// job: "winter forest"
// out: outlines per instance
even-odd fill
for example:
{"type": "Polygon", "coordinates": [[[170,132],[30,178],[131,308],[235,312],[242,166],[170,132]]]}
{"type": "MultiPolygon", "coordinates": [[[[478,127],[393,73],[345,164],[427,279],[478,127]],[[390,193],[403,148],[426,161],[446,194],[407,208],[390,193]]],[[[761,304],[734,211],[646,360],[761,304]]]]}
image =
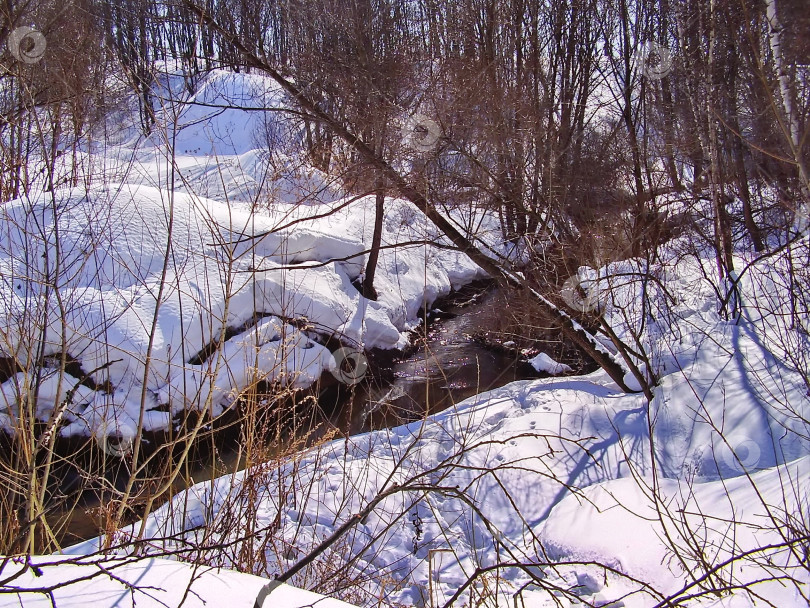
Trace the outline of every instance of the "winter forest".
{"type": "Polygon", "coordinates": [[[0,606],[74,607],[481,608],[789,608],[810,606],[810,5],[800,0],[4,0],[0,5],[0,606]]]}

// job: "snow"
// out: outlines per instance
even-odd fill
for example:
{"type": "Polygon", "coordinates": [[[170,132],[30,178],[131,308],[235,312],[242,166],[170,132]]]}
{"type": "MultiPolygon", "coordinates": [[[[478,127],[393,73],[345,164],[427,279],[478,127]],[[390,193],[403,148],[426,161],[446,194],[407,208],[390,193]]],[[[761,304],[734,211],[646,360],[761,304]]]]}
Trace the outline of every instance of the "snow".
{"type": "Polygon", "coordinates": [[[552,375],[561,375],[572,371],[572,369],[567,365],[556,361],[546,354],[541,352],[528,361],[536,371],[546,372],[552,375]]]}
{"type": "MultiPolygon", "coordinates": [[[[123,608],[165,608],[169,606],[199,607],[224,606],[254,608],[263,588],[271,582],[267,579],[238,572],[179,562],[164,558],[119,559],[51,557],[37,556],[27,564],[20,558],[12,558],[2,566],[2,578],[15,577],[7,582],[0,597],[0,606],[83,608],[90,605],[123,608]]],[[[286,585],[274,587],[261,605],[270,608],[304,608],[315,605],[321,608],[352,608],[349,604],[286,585]]]]}
{"type": "MultiPolygon", "coordinates": [[[[700,573],[703,560],[719,567],[713,584],[753,584],[755,591],[777,606],[800,606],[809,592],[810,575],[797,554],[783,548],[788,521],[806,521],[810,494],[810,450],[807,394],[800,371],[762,339],[764,323],[777,323],[789,301],[786,293],[766,292],[775,309],[763,302],[753,279],[778,276],[778,260],[755,264],[740,287],[746,313],[738,324],[727,321],[709,303],[714,296],[702,284],[704,275],[689,263],[677,267],[661,279],[676,301],[669,317],[648,323],[640,338],[660,379],[649,405],[642,394],[623,394],[602,371],[586,376],[518,382],[473,398],[421,422],[327,443],[280,462],[189,488],[143,522],[143,532],[156,551],[180,549],[172,539],[179,535],[217,565],[232,566],[231,556],[207,547],[228,541],[265,554],[268,574],[285,571],[350,517],[362,512],[363,518],[321,564],[345,564],[346,577],[365,581],[367,600],[382,595],[388,604],[419,604],[432,592],[434,605],[443,603],[478,568],[492,567],[498,559],[533,564],[542,576],[533,582],[524,569],[501,569],[503,606],[525,585],[533,606],[552,606],[567,599],[548,590],[557,587],[595,605],[649,606],[684,588],[689,594],[692,573],[700,573]],[[245,541],[239,527],[226,526],[235,513],[252,512],[251,527],[276,529],[273,544],[293,548],[280,553],[262,541],[245,541]],[[756,581],[773,578],[773,563],[786,568],[802,586],[756,581]],[[210,537],[199,536],[201,521],[210,537]],[[732,555],[739,557],[726,566],[719,566],[732,555]]],[[[618,332],[625,336],[635,311],[631,295],[639,286],[629,282],[613,289],[619,304],[609,306],[618,332]]],[[[737,600],[695,599],[697,606],[748,605],[741,592],[737,600]]],[[[97,540],[72,548],[71,552],[93,552],[97,540]]],[[[612,269],[626,278],[627,264],[612,269]]],[[[471,593],[485,593],[480,583],[471,593]]]]}
{"type": "MultiPolygon", "coordinates": [[[[643,581],[656,581],[659,589],[671,594],[689,583],[683,566],[676,558],[661,551],[662,539],[668,537],[687,553],[700,549],[712,557],[712,562],[721,563],[736,555],[753,551],[760,547],[785,543],[785,539],[778,531],[761,525],[770,518],[783,516],[773,500],[780,495],[786,479],[806,485],[810,471],[810,459],[805,457],[789,465],[754,473],[750,479],[743,477],[705,483],[686,484],[670,479],[659,480],[660,504],[655,504],[651,495],[652,479],[617,479],[586,488],[580,495],[569,495],[553,508],[539,535],[550,558],[560,561],[568,560],[597,561],[643,581]],[[706,528],[700,515],[701,511],[724,521],[735,522],[734,527],[720,526],[706,528]],[[665,511],[666,517],[659,517],[657,509],[665,511]]],[[[734,572],[722,572],[722,578],[741,581],[768,580],[769,570],[755,552],[750,558],[739,561],[734,572]]],[[[797,591],[775,580],[754,586],[755,591],[769,598],[779,598],[775,603],[781,606],[799,606],[803,600],[797,591]]],[[[810,584],[810,579],[784,548],[771,551],[770,556],[775,563],[792,563],[793,574],[810,584]]],[[[615,590],[597,588],[617,599],[627,588],[614,582],[615,590]]],[[[787,506],[792,510],[798,509],[797,496],[788,495],[787,506]]]]}
{"type": "MultiPolygon", "coordinates": [[[[291,582],[340,596],[365,605],[443,605],[475,572],[505,562],[525,565],[491,570],[462,593],[457,605],[487,601],[499,605],[555,606],[576,604],[650,607],[670,594],[699,592],[706,568],[714,568],[705,583],[730,589],[727,596],[690,599],[690,606],[736,608],[763,604],[739,588],[749,584],[764,601],[780,607],[805,606],[810,589],[806,549],[785,550],[810,519],[810,418],[807,383],[807,310],[796,310],[798,286],[786,281],[787,267],[806,268],[810,245],[806,239],[760,261],[738,252],[740,318],[732,319],[718,312],[717,295],[729,287],[714,280],[715,260],[685,254],[674,241],[655,266],[633,259],[579,272],[580,286],[596,295],[615,336],[646,356],[633,361],[653,384],[653,399],[621,392],[604,373],[512,383],[412,424],[337,440],[226,477],[192,486],[133,526],[116,532],[115,543],[137,536],[139,555],[125,542],[102,558],[126,580],[164,588],[129,592],[106,574],[59,590],[59,605],[114,605],[117,600],[177,604],[194,572],[201,576],[186,601],[250,605],[267,579],[207,567],[238,568],[241,555],[260,556],[267,577],[287,571],[345,522],[354,522],[345,535],[291,582]],[[773,581],[778,566],[795,582],[773,581]]],[[[324,339],[335,335],[347,347],[402,348],[423,306],[484,274],[466,257],[449,249],[419,210],[403,200],[387,199],[374,303],[358,293],[373,228],[375,201],[370,195],[353,200],[287,147],[270,148],[260,135],[290,143],[301,126],[269,114],[210,105],[281,107],[284,97],[262,77],[215,71],[190,96],[175,77],[166,77],[157,133],[145,141],[124,127],[115,146],[84,151],[101,176],[86,189],[63,189],[7,203],[0,208],[0,355],[16,358],[22,370],[1,384],[0,425],[13,429],[39,355],[48,356],[36,394],[36,416],[46,421],[69,396],[60,433],[133,437],[138,427],[165,429],[182,409],[221,411],[257,379],[305,387],[336,365],[324,339]],[[51,365],[63,353],[76,360],[100,389],[51,365]],[[216,357],[198,358],[209,343],[222,341],[216,357]]],[[[75,579],[95,566],[104,539],[94,539],[37,561],[81,558],[89,563],[43,567],[43,576],[21,575],[27,586],[75,579]]],[[[280,587],[271,597],[279,606],[311,604],[341,605],[280,587]]],[[[483,217],[480,237],[505,255],[492,217],[483,217]]],[[[541,352],[531,363],[552,375],[571,371],[541,352]]],[[[459,210],[453,217],[459,225],[476,225],[459,210]]],[[[26,601],[51,602],[44,595],[26,601]]]]}
{"type": "Polygon", "coordinates": [[[104,182],[125,182],[190,193],[223,201],[253,203],[265,199],[290,203],[318,203],[334,201],[344,196],[335,181],[297,158],[304,130],[300,121],[278,111],[286,107],[285,97],[280,88],[268,79],[255,74],[237,74],[224,70],[213,70],[194,84],[194,93],[189,93],[187,80],[170,66],[165,66],[155,90],[156,122],[149,137],[144,137],[136,120],[137,110],[110,115],[103,131],[94,138],[105,142],[104,147],[94,144],[85,150],[85,162],[93,168],[90,172],[96,181],[101,175],[104,182]]]}
{"type": "MultiPolygon", "coordinates": [[[[280,381],[302,388],[335,366],[332,356],[317,340],[336,335],[342,342],[367,348],[401,348],[408,342],[406,331],[417,324],[420,307],[483,274],[466,256],[433,247],[438,238],[418,209],[401,200],[388,200],[383,244],[424,242],[381,252],[376,284],[380,298],[375,303],[362,297],[353,283],[361,276],[373,224],[374,202],[370,197],[353,202],[329,217],[308,219],[307,211],[278,204],[273,213],[258,214],[206,198],[139,185],[121,184],[82,190],[63,190],[34,199],[11,201],[0,210],[4,232],[0,236],[0,265],[4,269],[0,295],[1,354],[29,362],[34,347],[47,357],[68,353],[97,385],[110,383],[113,392],[89,391],[69,374],[53,380],[63,388],[59,395],[43,387],[37,398],[38,416],[45,421],[70,388],[81,387],[74,392],[62,434],[97,432],[104,419],[113,417],[129,430],[143,417],[146,429],[168,428],[172,417],[161,408],[168,403],[175,414],[182,409],[207,409],[218,415],[243,388],[258,380],[280,381]],[[218,355],[195,365],[194,357],[228,330],[245,329],[225,342],[218,355]],[[281,319],[305,319],[311,331],[303,332],[281,319]],[[263,318],[260,328],[246,327],[263,318]],[[272,338],[262,333],[272,325],[272,338]]],[[[2,384],[6,417],[12,417],[25,387],[18,375],[2,384]]]]}

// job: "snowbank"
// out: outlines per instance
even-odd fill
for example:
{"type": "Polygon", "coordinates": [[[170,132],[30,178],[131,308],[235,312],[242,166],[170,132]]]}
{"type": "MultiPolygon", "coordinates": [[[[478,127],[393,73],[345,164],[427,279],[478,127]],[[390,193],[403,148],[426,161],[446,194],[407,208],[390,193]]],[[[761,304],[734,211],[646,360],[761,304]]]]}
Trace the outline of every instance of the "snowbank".
{"type": "Polygon", "coordinates": [[[264,206],[281,201],[295,204],[333,202],[344,195],[337,182],[311,166],[302,158],[300,142],[304,140],[304,127],[300,120],[282,111],[288,107],[285,94],[272,80],[257,74],[234,73],[226,70],[212,70],[191,84],[180,70],[166,65],[154,87],[155,122],[148,137],[143,134],[136,109],[110,115],[103,133],[96,136],[105,146],[88,146],[82,159],[94,181],[139,184],[212,198],[233,203],[237,201],[264,206]]]}
{"type": "MultiPolygon", "coordinates": [[[[28,567],[19,559],[11,559],[1,571],[3,579],[15,577],[7,582],[0,597],[0,606],[83,608],[91,605],[97,608],[149,608],[223,606],[238,608],[254,608],[265,587],[272,581],[252,575],[158,558],[124,559],[50,557],[39,556],[31,559],[28,567]]],[[[260,605],[269,608],[306,608],[312,606],[323,608],[352,608],[349,604],[286,585],[274,586],[260,605]]]]}
{"type": "Polygon", "coordinates": [[[541,352],[527,362],[538,372],[545,372],[554,375],[561,375],[572,371],[571,367],[555,360],[545,353],[541,352]]]}
{"type": "Polygon", "coordinates": [[[63,354],[80,365],[85,378],[49,371],[36,390],[37,416],[45,421],[68,399],[63,434],[94,432],[107,420],[115,419],[118,434],[133,435],[141,418],[147,431],[170,426],[172,414],[184,409],[206,409],[218,414],[243,388],[258,380],[278,381],[298,387],[310,385],[335,364],[332,355],[318,342],[332,334],[347,344],[364,348],[399,348],[408,343],[405,332],[416,324],[420,307],[483,274],[466,256],[437,248],[438,236],[428,228],[426,218],[407,202],[388,200],[383,244],[412,243],[382,251],[375,283],[380,297],[375,303],[361,296],[355,285],[363,272],[374,219],[373,200],[360,199],[330,215],[325,204],[315,211],[278,205],[273,213],[260,214],[209,199],[126,184],[85,190],[63,190],[31,200],[15,200],[0,208],[0,355],[16,359],[21,371],[2,384],[2,422],[12,427],[18,402],[33,390],[28,379],[42,356],[56,361],[63,354]],[[226,337],[217,353],[200,361],[201,352],[226,337]],[[85,380],[113,389],[94,390],[85,380]],[[298,329],[283,321],[296,319],[298,329]]]}
{"type": "MultiPolygon", "coordinates": [[[[805,457],[790,464],[755,473],[752,477],[691,484],[669,479],[659,480],[658,499],[653,501],[653,479],[624,479],[609,481],[586,488],[580,495],[569,495],[556,506],[546,520],[539,535],[548,556],[556,561],[600,562],[640,581],[655,581],[659,590],[669,593],[697,591],[702,587],[694,582],[695,572],[687,572],[705,555],[710,555],[712,565],[736,560],[734,566],[719,570],[713,583],[744,584],[761,581],[752,585],[753,591],[779,606],[803,606],[810,581],[810,575],[785,544],[789,537],[786,516],[802,512],[810,483],[810,458],[805,457]],[[780,565],[792,576],[804,582],[803,590],[772,578],[780,565]],[[669,543],[680,548],[686,557],[682,561],[668,547],[669,543]],[[725,525],[706,525],[706,515],[716,521],[730,522],[725,525]],[[764,524],[776,517],[783,529],[764,524]],[[784,501],[780,498],[787,487],[788,493],[784,501]]],[[[613,576],[611,585],[600,584],[590,591],[616,601],[633,587],[613,576]]]]}
{"type": "MultiPolygon", "coordinates": [[[[472,399],[422,422],[328,443],[290,459],[192,487],[148,518],[143,531],[159,550],[176,547],[169,538],[178,533],[216,564],[228,566],[233,557],[204,547],[227,541],[265,553],[269,573],[287,570],[341,524],[360,515],[350,532],[312,568],[336,568],[367,590],[368,599],[383,596],[387,604],[442,604],[475,572],[506,561],[532,567],[498,569],[500,602],[510,606],[521,587],[533,606],[553,606],[571,596],[596,605],[647,607],[680,590],[687,594],[705,589],[693,580],[712,566],[711,585],[751,585],[775,606],[802,606],[810,578],[794,539],[806,523],[810,488],[809,404],[801,372],[762,339],[761,321],[782,311],[768,312],[751,283],[742,282],[743,301],[760,316],[731,324],[714,311],[711,292],[700,289],[704,274],[685,264],[663,278],[676,303],[670,316],[648,326],[644,336],[652,365],[662,377],[649,404],[641,394],[622,394],[601,371],[585,377],[518,382],[472,399]],[[243,531],[231,525],[236,515],[251,522],[249,529],[275,530],[259,540],[243,540],[243,531]],[[773,576],[779,566],[801,584],[755,583],[773,576]]],[[[638,287],[630,282],[616,292],[626,308],[612,310],[618,330],[634,313],[628,292],[638,287]]],[[[702,606],[748,605],[742,591],[734,601],[705,597],[693,603],[702,606]]],[[[492,593],[492,579],[482,578],[462,596],[492,593]]],[[[766,277],[780,271],[770,262],[751,270],[766,277]]],[[[71,551],[92,551],[97,544],[90,542],[71,551]]]]}

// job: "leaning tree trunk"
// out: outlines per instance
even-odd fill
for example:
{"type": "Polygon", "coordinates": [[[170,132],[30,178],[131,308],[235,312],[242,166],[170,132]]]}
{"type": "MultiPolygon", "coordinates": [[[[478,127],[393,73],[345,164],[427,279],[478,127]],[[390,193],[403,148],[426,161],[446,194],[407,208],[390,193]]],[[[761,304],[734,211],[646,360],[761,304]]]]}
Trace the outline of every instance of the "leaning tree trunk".
{"type": "MultiPolygon", "coordinates": [[[[463,253],[501,284],[515,287],[530,293],[538,305],[557,321],[564,336],[576,344],[596,362],[624,392],[633,392],[624,381],[626,370],[600,342],[569,315],[529,285],[525,278],[493,260],[456,229],[452,222],[445,217],[402,175],[397,171],[368,144],[342,124],[340,120],[323,110],[292,82],[283,76],[268,62],[256,56],[237,36],[220,25],[212,15],[189,0],[185,0],[188,6],[207,26],[214,29],[241,54],[242,60],[248,65],[268,75],[290,95],[304,111],[326,126],[356,151],[359,156],[378,172],[378,178],[389,184],[391,190],[410,201],[463,253]]],[[[646,378],[632,361],[626,360],[630,371],[642,387],[649,400],[652,396],[646,378]]]]}

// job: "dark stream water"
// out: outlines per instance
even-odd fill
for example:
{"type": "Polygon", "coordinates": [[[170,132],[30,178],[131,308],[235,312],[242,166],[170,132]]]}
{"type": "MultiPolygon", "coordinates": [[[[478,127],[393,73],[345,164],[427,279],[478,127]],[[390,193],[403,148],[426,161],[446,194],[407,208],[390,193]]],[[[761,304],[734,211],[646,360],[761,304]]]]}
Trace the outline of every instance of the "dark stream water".
{"type": "MultiPolygon", "coordinates": [[[[412,333],[412,347],[396,356],[385,352],[369,352],[370,367],[362,382],[350,387],[328,377],[306,394],[310,403],[317,401],[317,410],[307,409],[286,434],[302,436],[301,446],[327,436],[343,436],[403,424],[446,409],[475,394],[504,385],[515,380],[537,377],[537,372],[507,349],[496,349],[484,344],[480,337],[495,326],[496,315],[500,314],[496,288],[480,282],[467,287],[438,302],[426,316],[426,321],[412,333]]],[[[189,485],[238,470],[247,465],[242,456],[238,424],[218,430],[193,451],[192,461],[171,491],[176,493],[189,485]]],[[[90,493],[84,503],[69,512],[54,515],[65,525],[64,545],[98,536],[102,512],[98,499],[90,493]]],[[[114,477],[127,478],[124,464],[114,477]]],[[[272,445],[265,452],[270,458],[275,454],[272,445]]],[[[285,442],[297,439],[287,436],[285,442]]]]}
{"type": "Polygon", "coordinates": [[[351,391],[345,387],[338,387],[339,416],[336,424],[350,434],[399,425],[444,410],[474,395],[520,379],[532,378],[538,375],[527,363],[520,361],[515,353],[485,345],[480,337],[495,326],[495,317],[499,312],[495,301],[497,290],[481,285],[473,285],[441,302],[429,312],[427,322],[413,332],[414,346],[402,356],[376,369],[374,376],[351,391]]]}

